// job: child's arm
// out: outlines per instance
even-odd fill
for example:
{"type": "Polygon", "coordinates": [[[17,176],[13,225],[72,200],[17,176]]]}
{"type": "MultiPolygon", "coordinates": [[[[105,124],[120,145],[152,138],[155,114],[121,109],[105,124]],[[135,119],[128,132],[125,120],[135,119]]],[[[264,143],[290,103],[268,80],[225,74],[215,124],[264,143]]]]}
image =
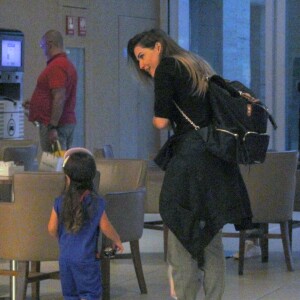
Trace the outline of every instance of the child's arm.
{"type": "Polygon", "coordinates": [[[113,241],[113,242],[118,249],[118,251],[122,253],[124,250],[122,243],[118,234],[110,222],[105,211],[104,211],[99,223],[99,226],[104,235],[108,238],[113,241]]]}
{"type": "Polygon", "coordinates": [[[53,207],[52,209],[52,213],[51,211],[50,219],[48,225],[48,231],[51,236],[56,237],[57,237],[58,223],[58,219],[56,211],[55,211],[53,207]]]}

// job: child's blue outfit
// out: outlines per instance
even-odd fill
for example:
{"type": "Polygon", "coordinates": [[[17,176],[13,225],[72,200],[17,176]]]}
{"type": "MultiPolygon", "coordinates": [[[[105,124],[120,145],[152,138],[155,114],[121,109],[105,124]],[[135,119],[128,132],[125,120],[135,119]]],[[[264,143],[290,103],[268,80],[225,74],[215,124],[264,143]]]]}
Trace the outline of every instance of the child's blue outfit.
{"type": "MultiPolygon", "coordinates": [[[[98,251],[97,247],[98,239],[100,231],[99,227],[99,223],[105,208],[105,202],[101,197],[88,194],[83,200],[83,204],[89,218],[84,224],[82,228],[76,233],[71,233],[67,232],[63,224],[59,222],[58,231],[58,238],[60,250],[59,264],[60,268],[60,275],[63,295],[65,300],[77,300],[81,299],[92,300],[97,300],[101,299],[102,292],[101,277],[101,269],[100,260],[95,257],[98,251]]],[[[55,199],[54,207],[59,219],[62,209],[63,196],[61,196],[55,199]]]]}

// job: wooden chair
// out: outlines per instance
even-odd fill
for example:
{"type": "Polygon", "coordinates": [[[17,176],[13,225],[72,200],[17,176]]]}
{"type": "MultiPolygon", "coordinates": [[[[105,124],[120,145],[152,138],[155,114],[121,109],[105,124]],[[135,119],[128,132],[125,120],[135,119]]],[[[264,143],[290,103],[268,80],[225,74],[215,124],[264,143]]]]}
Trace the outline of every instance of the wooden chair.
{"type": "Polygon", "coordinates": [[[239,275],[243,275],[244,263],[245,241],[248,238],[261,238],[262,262],[268,262],[268,239],[273,238],[282,240],[285,259],[288,271],[293,271],[293,262],[291,252],[288,225],[292,217],[294,202],[296,179],[296,171],[298,156],[298,151],[286,151],[284,152],[268,152],[264,163],[250,166],[240,166],[241,172],[243,177],[249,194],[251,206],[253,214],[253,223],[259,223],[261,228],[254,232],[243,230],[238,233],[223,233],[223,237],[237,237],[240,239],[239,248],[239,275]],[[280,233],[268,233],[268,227],[270,223],[276,223],[280,224],[280,233]]]}
{"type": "MultiPolygon", "coordinates": [[[[41,262],[39,261],[31,261],[31,272],[34,273],[40,273],[41,267],[41,262]]],[[[96,173],[93,181],[95,190],[98,194],[99,190],[100,177],[100,173],[98,170],[96,173]]],[[[32,293],[34,296],[35,294],[38,300],[39,298],[40,290],[40,286],[38,281],[37,283],[32,284],[32,293]]]]}
{"type": "Polygon", "coordinates": [[[107,144],[100,148],[95,148],[93,153],[95,158],[96,159],[113,158],[114,158],[114,155],[113,150],[111,145],[107,144]]]}
{"type": "MultiPolygon", "coordinates": [[[[106,212],[110,221],[120,236],[122,242],[130,242],[131,254],[117,254],[114,258],[132,258],[140,290],[142,294],[147,294],[147,289],[143,272],[139,248],[139,240],[143,234],[144,216],[144,204],[146,193],[146,180],[147,166],[146,161],[131,159],[101,159],[96,160],[97,168],[101,177],[99,190],[106,200],[106,212]]],[[[103,300],[110,300],[110,259],[102,254],[102,269],[103,291],[103,300]]],[[[103,238],[102,250],[110,244],[107,239],[103,238]]]]}
{"type": "Polygon", "coordinates": [[[32,299],[39,299],[39,281],[47,279],[57,279],[59,272],[41,273],[39,267],[41,261],[57,261],[59,252],[57,240],[53,238],[48,234],[47,227],[48,222],[55,198],[62,193],[65,183],[64,174],[52,172],[24,172],[13,175],[13,202],[0,202],[0,258],[11,261],[16,261],[17,266],[16,270],[0,270],[0,275],[12,276],[16,276],[16,299],[21,300],[26,298],[27,283],[32,283],[32,299]],[[32,271],[29,270],[29,262],[32,262],[32,271]]]}
{"type": "Polygon", "coordinates": [[[3,149],[3,161],[13,161],[17,164],[23,164],[24,166],[24,170],[27,171],[33,171],[34,169],[34,165],[36,157],[37,159],[38,146],[35,144],[28,144],[30,145],[10,146],[5,146],[3,149]]]}
{"type": "MultiPolygon", "coordinates": [[[[37,156],[38,147],[36,143],[30,144],[28,143],[22,144],[21,141],[18,143],[8,143],[1,148],[0,152],[2,156],[1,159],[6,162],[9,161],[13,161],[17,164],[24,165],[24,171],[35,171],[35,163],[37,156]]],[[[10,185],[0,185],[0,201],[10,201],[12,192],[10,185]]]]}
{"type": "Polygon", "coordinates": [[[6,147],[11,147],[28,146],[34,144],[38,147],[39,143],[40,142],[30,139],[4,139],[0,140],[0,156],[2,160],[3,154],[3,149],[6,147]]]}

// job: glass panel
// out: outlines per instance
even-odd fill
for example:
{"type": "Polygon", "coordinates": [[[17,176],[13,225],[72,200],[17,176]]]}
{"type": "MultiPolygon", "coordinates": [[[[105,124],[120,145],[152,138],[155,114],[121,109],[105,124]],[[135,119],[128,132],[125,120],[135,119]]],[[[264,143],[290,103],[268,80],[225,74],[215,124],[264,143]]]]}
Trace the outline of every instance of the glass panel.
{"type": "Polygon", "coordinates": [[[264,67],[265,63],[264,59],[265,55],[265,5],[264,1],[255,1],[245,0],[241,1],[231,0],[190,0],[190,50],[201,56],[211,64],[217,73],[231,80],[238,80],[249,86],[262,101],[264,101],[264,67]]]}
{"type": "Polygon", "coordinates": [[[300,30],[299,32],[300,24],[300,20],[299,16],[300,8],[300,0],[287,0],[286,3],[286,64],[286,133],[287,149],[300,149],[299,144],[299,113],[300,91],[300,30]]]}
{"type": "MultiPolygon", "coordinates": [[[[275,101],[281,93],[286,96],[281,101],[285,102],[286,114],[282,117],[283,111],[275,111],[277,121],[285,127],[285,146],[286,150],[299,149],[299,130],[300,126],[299,117],[300,85],[300,20],[299,16],[300,6],[300,0],[285,0],[286,11],[278,11],[282,6],[280,0],[269,2],[262,0],[245,0],[241,1],[231,0],[190,0],[190,50],[205,58],[214,68],[216,72],[231,80],[238,79],[251,88],[260,99],[265,103],[266,83],[266,58],[273,62],[273,74],[268,74],[273,86],[276,80],[280,83],[272,87],[270,91],[272,93],[270,101],[275,101]],[[276,46],[278,32],[286,33],[284,38],[285,42],[284,52],[275,48],[272,53],[265,53],[266,37],[276,46]],[[266,18],[266,13],[276,16],[281,15],[281,20],[286,20],[285,24],[275,19],[271,21],[271,27],[266,30],[266,20],[270,23],[270,16],[266,18]],[[285,73],[281,86],[279,77],[278,70],[285,73]],[[265,55],[275,55],[271,59],[265,55]],[[269,12],[265,9],[268,3],[269,12]],[[283,53],[284,57],[277,57],[283,53]],[[283,87],[286,91],[280,91],[283,87]],[[279,61],[283,62],[282,66],[279,61]],[[279,28],[276,26],[284,26],[279,28]]],[[[281,107],[274,102],[274,107],[281,107]]]]}

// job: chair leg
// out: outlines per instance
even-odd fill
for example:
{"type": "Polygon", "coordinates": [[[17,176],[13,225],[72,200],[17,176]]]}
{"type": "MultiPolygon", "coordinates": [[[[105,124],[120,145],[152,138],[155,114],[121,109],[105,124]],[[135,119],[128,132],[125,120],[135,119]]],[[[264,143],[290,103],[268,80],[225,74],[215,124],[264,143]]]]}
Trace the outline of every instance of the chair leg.
{"type": "Polygon", "coordinates": [[[142,295],[143,294],[147,294],[147,289],[144,277],[141,261],[139,246],[139,241],[137,240],[135,241],[131,241],[130,244],[131,252],[135,270],[138,281],[139,287],[142,295]]]}
{"type": "Polygon", "coordinates": [[[269,226],[267,222],[266,224],[260,224],[262,232],[263,232],[263,237],[260,238],[260,243],[262,254],[261,259],[262,263],[264,263],[268,262],[269,255],[268,246],[268,238],[266,237],[268,233],[269,230],[268,227],[269,226]]]}
{"type": "MultiPolygon", "coordinates": [[[[32,282],[31,285],[32,295],[32,299],[36,299],[37,300],[40,298],[40,281],[36,281],[38,282],[32,282]]],[[[41,262],[37,261],[31,261],[31,272],[38,273],[40,272],[41,268],[41,262]]]]}
{"type": "Polygon", "coordinates": [[[280,224],[281,234],[285,259],[288,271],[294,271],[293,264],[292,256],[291,251],[289,237],[288,222],[283,222],[281,223],[280,224]]]}
{"type": "Polygon", "coordinates": [[[104,256],[101,260],[101,264],[102,282],[102,290],[103,288],[102,299],[105,300],[110,300],[110,259],[105,257],[104,256]]]}
{"type": "Polygon", "coordinates": [[[239,275],[243,275],[244,263],[245,248],[246,234],[245,230],[241,230],[240,232],[239,249],[239,256],[238,273],[239,275]]]}
{"type": "Polygon", "coordinates": [[[291,221],[288,221],[288,230],[289,232],[290,246],[292,252],[292,236],[293,224],[293,220],[289,220],[291,221]]]}
{"type": "Polygon", "coordinates": [[[18,261],[18,275],[16,278],[16,299],[21,300],[25,300],[26,296],[27,284],[29,269],[29,262],[27,261],[18,261]]]}

